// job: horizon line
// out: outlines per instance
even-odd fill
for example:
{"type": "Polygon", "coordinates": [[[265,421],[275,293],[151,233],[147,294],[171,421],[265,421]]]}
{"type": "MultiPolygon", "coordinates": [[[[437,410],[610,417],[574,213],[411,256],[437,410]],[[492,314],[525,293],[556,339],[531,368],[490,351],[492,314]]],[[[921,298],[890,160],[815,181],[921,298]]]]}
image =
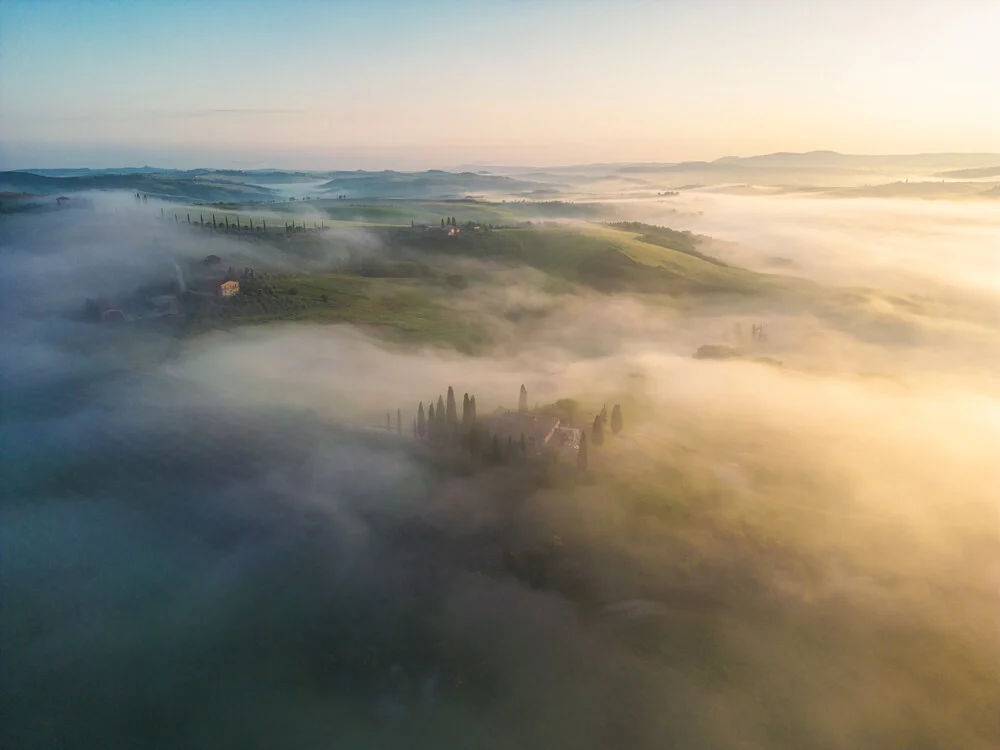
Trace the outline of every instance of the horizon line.
{"type": "Polygon", "coordinates": [[[248,168],[201,166],[186,168],[154,166],[150,164],[112,166],[19,167],[1,170],[0,172],[36,172],[70,170],[126,170],[147,169],[168,172],[190,172],[200,170],[253,172],[266,171],[307,173],[314,172],[423,172],[436,170],[441,171],[467,171],[474,167],[482,168],[493,167],[512,169],[563,169],[642,165],[663,166],[677,166],[685,164],[712,164],[729,159],[747,159],[777,156],[806,156],[823,154],[843,157],[884,158],[896,158],[950,156],[973,156],[1000,157],[1000,152],[984,151],[929,151],[909,153],[848,153],[825,149],[816,149],[808,151],[779,151],[742,156],[729,154],[709,160],[690,159],[677,161],[645,161],[641,160],[588,162],[551,164],[507,164],[495,162],[468,162],[448,167],[429,167],[424,169],[368,168],[349,169],[331,168],[295,168],[275,166],[252,167],[248,168]]]}

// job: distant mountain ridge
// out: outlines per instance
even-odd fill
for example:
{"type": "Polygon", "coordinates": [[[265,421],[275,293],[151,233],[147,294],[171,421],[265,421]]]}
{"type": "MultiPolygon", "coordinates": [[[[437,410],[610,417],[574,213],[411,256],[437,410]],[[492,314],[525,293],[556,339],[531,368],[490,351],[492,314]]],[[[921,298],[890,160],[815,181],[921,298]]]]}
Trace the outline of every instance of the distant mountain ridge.
{"type": "Polygon", "coordinates": [[[947,168],[958,169],[991,167],[1000,162],[1000,154],[988,153],[936,153],[901,155],[863,155],[843,154],[832,151],[814,151],[805,153],[783,152],[745,157],[729,156],[710,161],[691,161],[672,163],[652,163],[623,166],[618,171],[622,173],[702,171],[721,171],[725,169],[756,168],[786,168],[805,169],[809,168],[858,169],[887,169],[938,170],[947,168]]]}
{"type": "Polygon", "coordinates": [[[455,198],[484,193],[525,194],[556,189],[554,184],[511,177],[464,172],[458,173],[435,169],[419,172],[379,171],[291,171],[272,169],[248,170],[213,169],[171,170],[160,171],[152,166],[119,170],[88,169],[21,171],[0,172],[0,191],[39,194],[93,190],[130,190],[168,199],[206,202],[270,200],[279,198],[281,194],[269,185],[327,181],[315,187],[316,192],[346,194],[353,198],[455,198]]]}
{"type": "Polygon", "coordinates": [[[1000,177],[1000,165],[997,166],[973,168],[956,170],[937,173],[935,177],[958,179],[974,179],[981,178],[1000,177]]]}
{"type": "Polygon", "coordinates": [[[286,200],[295,192],[298,197],[341,196],[354,200],[390,198],[448,199],[494,195],[539,200],[549,199],[563,191],[638,189],[660,190],[664,184],[858,187],[906,179],[957,179],[988,178],[1000,175],[1000,153],[942,153],[899,155],[850,155],[827,150],[801,153],[781,152],[746,157],[728,156],[711,161],[592,164],[546,168],[516,167],[467,168],[461,171],[436,169],[417,171],[241,169],[202,168],[182,170],[153,167],[39,169],[0,172],[0,192],[25,193],[38,195],[96,190],[129,190],[171,200],[208,203],[286,200]]]}
{"type": "Polygon", "coordinates": [[[28,172],[10,171],[0,173],[0,192],[18,192],[39,195],[100,190],[121,190],[142,193],[166,199],[203,202],[269,200],[274,198],[276,191],[258,185],[220,180],[197,176],[187,176],[182,173],[137,172],[129,173],[99,173],[83,176],[49,176],[28,172]]]}
{"type": "Polygon", "coordinates": [[[430,170],[412,173],[388,170],[381,172],[340,172],[319,188],[328,192],[347,193],[351,198],[390,197],[398,198],[415,197],[447,198],[487,192],[513,194],[556,188],[551,183],[547,183],[496,175],[487,175],[471,172],[448,172],[441,170],[430,170]]]}

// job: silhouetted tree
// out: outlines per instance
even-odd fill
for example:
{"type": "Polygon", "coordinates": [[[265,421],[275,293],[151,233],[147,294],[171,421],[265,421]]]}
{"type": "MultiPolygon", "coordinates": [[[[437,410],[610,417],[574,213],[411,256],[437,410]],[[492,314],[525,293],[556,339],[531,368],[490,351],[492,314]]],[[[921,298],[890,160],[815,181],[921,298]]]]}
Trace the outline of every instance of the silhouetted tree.
{"type": "Polygon", "coordinates": [[[586,433],[582,431],[577,456],[576,464],[578,472],[582,473],[586,472],[588,465],[587,442],[586,433]]]}
{"type": "Polygon", "coordinates": [[[603,424],[599,415],[595,417],[592,429],[592,442],[597,446],[602,445],[604,441],[603,432],[603,424]]]}
{"type": "Polygon", "coordinates": [[[445,220],[443,217],[441,220],[441,227],[444,228],[445,226],[445,220]]]}
{"type": "Polygon", "coordinates": [[[443,397],[439,395],[438,401],[435,407],[434,429],[433,436],[436,441],[442,442],[446,439],[447,433],[446,411],[443,397]]]}
{"type": "Polygon", "coordinates": [[[600,417],[602,425],[606,425],[608,421],[608,414],[607,409],[605,404],[600,413],[600,417]]]}
{"type": "Polygon", "coordinates": [[[518,408],[519,412],[527,412],[528,408],[528,400],[526,387],[522,384],[520,388],[519,401],[519,406],[518,408]]]}
{"type": "Polygon", "coordinates": [[[477,418],[476,400],[474,394],[470,398],[470,419],[473,424],[476,422],[477,418]]]}
{"type": "Polygon", "coordinates": [[[437,422],[434,405],[432,404],[428,406],[427,429],[427,435],[429,440],[436,440],[437,436],[437,422]]]}
{"type": "Polygon", "coordinates": [[[453,387],[449,385],[447,392],[446,421],[448,426],[451,427],[457,426],[458,420],[456,402],[453,387]]]}
{"type": "Polygon", "coordinates": [[[426,424],[424,410],[422,402],[420,402],[419,405],[416,423],[417,435],[422,438],[426,435],[426,424]]]}
{"type": "Polygon", "coordinates": [[[620,433],[623,427],[623,422],[620,404],[615,404],[612,411],[611,420],[611,429],[614,435],[620,433]]]}
{"type": "Polygon", "coordinates": [[[463,426],[468,427],[471,422],[471,415],[469,394],[465,393],[463,397],[463,403],[462,422],[463,426]]]}

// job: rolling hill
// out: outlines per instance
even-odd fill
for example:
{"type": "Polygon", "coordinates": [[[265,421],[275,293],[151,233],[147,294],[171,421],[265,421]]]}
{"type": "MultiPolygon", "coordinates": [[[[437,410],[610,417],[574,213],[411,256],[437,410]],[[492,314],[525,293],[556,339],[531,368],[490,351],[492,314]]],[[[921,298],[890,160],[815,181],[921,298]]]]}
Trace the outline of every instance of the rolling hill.
{"type": "Polygon", "coordinates": [[[489,193],[510,195],[531,193],[537,191],[551,191],[558,187],[552,184],[502,176],[469,172],[456,173],[439,170],[412,173],[387,170],[382,172],[370,172],[364,171],[335,173],[330,181],[320,187],[327,192],[346,193],[352,198],[458,198],[470,195],[489,193]]]}
{"type": "Polygon", "coordinates": [[[38,195],[92,191],[120,190],[144,193],[158,198],[199,202],[236,201],[260,201],[273,199],[276,194],[274,190],[256,185],[212,179],[211,175],[195,177],[160,173],[98,174],[87,176],[54,177],[25,172],[0,172],[0,191],[25,193],[38,195]]]}

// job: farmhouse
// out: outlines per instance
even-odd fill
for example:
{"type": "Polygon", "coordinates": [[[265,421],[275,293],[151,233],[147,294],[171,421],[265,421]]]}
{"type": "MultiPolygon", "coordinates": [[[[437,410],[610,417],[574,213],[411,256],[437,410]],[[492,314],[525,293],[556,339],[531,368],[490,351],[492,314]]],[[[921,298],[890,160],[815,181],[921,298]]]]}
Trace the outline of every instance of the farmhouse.
{"type": "Polygon", "coordinates": [[[547,448],[555,446],[552,440],[556,434],[561,421],[555,417],[540,416],[522,412],[515,412],[499,409],[490,417],[489,426],[492,433],[498,436],[501,442],[506,441],[508,437],[517,443],[524,434],[528,455],[537,455],[547,448]]]}
{"type": "Polygon", "coordinates": [[[579,450],[581,435],[581,430],[576,428],[563,426],[560,424],[549,439],[547,445],[564,457],[575,457],[579,450]]]}
{"type": "Polygon", "coordinates": [[[215,285],[214,289],[216,296],[228,297],[238,295],[240,288],[239,282],[235,280],[227,280],[215,285]]]}

